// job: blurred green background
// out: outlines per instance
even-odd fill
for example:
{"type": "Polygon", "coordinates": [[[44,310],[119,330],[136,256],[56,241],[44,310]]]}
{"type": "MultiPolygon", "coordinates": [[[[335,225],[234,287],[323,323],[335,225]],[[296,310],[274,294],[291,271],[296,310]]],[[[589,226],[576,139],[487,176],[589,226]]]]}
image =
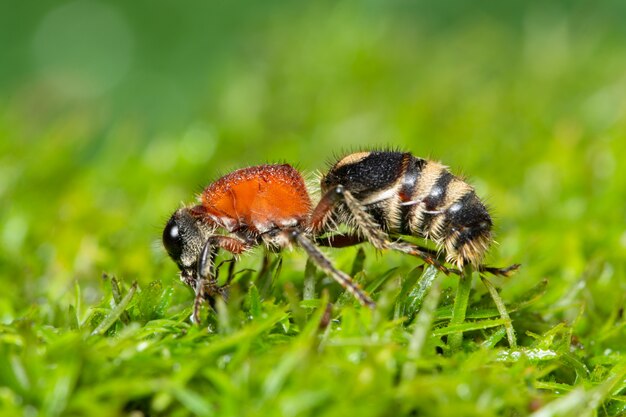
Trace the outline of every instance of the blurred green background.
{"type": "MultiPolygon", "coordinates": [[[[530,287],[546,277],[552,280],[553,300],[588,273],[595,281],[590,300],[603,299],[594,309],[618,303],[625,289],[623,260],[626,253],[626,180],[619,167],[626,153],[626,3],[618,1],[507,2],[421,1],[222,2],[110,1],[1,2],[0,11],[0,279],[4,295],[0,300],[0,319],[7,324],[36,305],[45,311],[53,299],[63,306],[78,280],[88,299],[99,300],[101,272],[113,273],[126,282],[177,281],[175,268],[159,246],[161,228],[169,214],[219,175],[234,168],[271,161],[289,161],[308,173],[321,169],[344,151],[378,146],[400,147],[421,156],[442,160],[455,172],[465,174],[493,208],[499,245],[493,248],[489,261],[500,264],[522,262],[525,269],[504,285],[505,296],[530,287]]],[[[392,255],[377,261],[415,263],[392,255]]]]}
{"type": "MultiPolygon", "coordinates": [[[[422,415],[520,416],[538,409],[564,409],[590,416],[623,415],[626,338],[623,310],[626,299],[626,177],[619,161],[626,159],[626,1],[313,1],[37,1],[0,1],[0,397],[0,414],[5,415],[316,415],[422,415]],[[421,359],[411,337],[431,328],[428,322],[417,325],[388,314],[396,283],[418,264],[414,258],[366,249],[365,272],[358,275],[367,282],[393,276],[374,297],[380,300],[378,312],[338,307],[327,330],[317,329],[321,312],[299,306],[306,257],[297,251],[287,255],[272,297],[250,285],[243,290],[249,305],[229,304],[219,315],[203,313],[219,324],[211,332],[186,324],[192,299],[160,244],[161,230],[172,211],[195,198],[206,184],[234,168],[286,160],[311,175],[345,152],[373,147],[399,148],[446,163],[456,173],[465,175],[493,210],[497,242],[487,258],[492,265],[524,264],[511,279],[494,279],[511,314],[521,348],[506,350],[502,331],[473,331],[460,352],[443,351],[449,310],[457,280],[446,277],[434,332],[428,335],[421,359]],[[125,294],[135,280],[140,287],[124,315],[117,311],[105,273],[119,277],[125,294]],[[106,334],[89,335],[104,316],[118,319],[106,334]],[[527,291],[547,278],[546,293],[527,291]]],[[[327,251],[341,269],[350,272],[357,248],[327,251]]],[[[257,250],[237,265],[258,269],[263,256],[257,250]]],[[[471,305],[480,308],[484,286],[476,284],[471,305]]],[[[319,287],[339,288],[320,279],[319,287]]]]}

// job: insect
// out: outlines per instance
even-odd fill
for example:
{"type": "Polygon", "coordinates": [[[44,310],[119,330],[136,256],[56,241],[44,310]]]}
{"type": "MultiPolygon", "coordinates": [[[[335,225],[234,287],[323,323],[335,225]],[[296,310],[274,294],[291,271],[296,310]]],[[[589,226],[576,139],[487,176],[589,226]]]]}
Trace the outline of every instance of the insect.
{"type": "Polygon", "coordinates": [[[335,163],[321,179],[321,199],[313,206],[301,174],[288,164],[256,166],[237,170],[218,179],[201,192],[199,204],[178,209],[168,221],[163,232],[163,243],[168,253],[181,270],[181,280],[195,289],[193,320],[199,323],[199,311],[202,301],[220,295],[225,296],[225,288],[217,285],[215,259],[219,249],[238,255],[255,246],[263,245],[272,250],[295,246],[302,248],[316,265],[348,290],[363,305],[374,308],[375,302],[347,274],[336,268],[318,246],[343,247],[368,242],[378,249],[397,250],[420,258],[447,273],[461,271],[444,266],[437,252],[402,239],[403,235],[421,237],[433,241],[446,256],[445,260],[460,269],[469,263],[481,271],[499,275],[507,275],[518,267],[498,268],[480,265],[492,239],[492,221],[486,207],[477,196],[473,188],[438,162],[418,158],[407,152],[389,151],[369,151],[349,154],[335,163]],[[341,224],[347,225],[350,233],[338,233],[336,227],[341,224]]]}

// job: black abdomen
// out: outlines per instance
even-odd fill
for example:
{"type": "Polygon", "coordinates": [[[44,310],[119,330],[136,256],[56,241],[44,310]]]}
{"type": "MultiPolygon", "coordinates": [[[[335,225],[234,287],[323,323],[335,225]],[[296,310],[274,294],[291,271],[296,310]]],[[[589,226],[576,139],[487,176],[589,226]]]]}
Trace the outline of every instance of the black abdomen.
{"type": "Polygon", "coordinates": [[[440,163],[417,158],[409,153],[376,151],[356,153],[347,156],[336,163],[322,180],[322,191],[341,185],[352,194],[387,232],[417,236],[432,240],[446,251],[447,260],[461,267],[468,263],[479,265],[492,240],[491,234],[492,222],[486,207],[476,195],[473,188],[464,181],[450,173],[448,169],[440,163]]]}

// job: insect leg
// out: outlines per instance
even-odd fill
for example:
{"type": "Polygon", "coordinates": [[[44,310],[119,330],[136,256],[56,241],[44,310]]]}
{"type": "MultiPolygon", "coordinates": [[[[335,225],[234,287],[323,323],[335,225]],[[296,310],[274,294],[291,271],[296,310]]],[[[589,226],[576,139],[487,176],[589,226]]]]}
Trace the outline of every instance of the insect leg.
{"type": "Polygon", "coordinates": [[[479,272],[486,272],[496,276],[510,277],[513,274],[520,268],[521,264],[514,264],[507,267],[493,267],[484,265],[480,265],[478,268],[479,272]]]}
{"type": "Polygon", "coordinates": [[[436,254],[434,254],[428,249],[402,240],[390,242],[387,248],[394,250],[420,258],[426,263],[435,267],[442,272],[446,274],[454,273],[460,276],[461,271],[454,269],[448,268],[437,258],[436,254]]]}
{"type": "Polygon", "coordinates": [[[366,210],[358,200],[347,190],[341,185],[338,185],[324,194],[312,214],[310,223],[313,233],[318,234],[324,230],[327,222],[336,206],[339,202],[343,202],[350,212],[360,233],[362,233],[365,239],[378,249],[382,249],[386,248],[389,242],[389,237],[375,220],[366,210]]]}
{"type": "Polygon", "coordinates": [[[237,255],[250,248],[250,244],[232,237],[224,236],[212,236],[207,239],[204,245],[197,263],[197,277],[194,290],[195,292],[194,306],[192,320],[196,323],[200,323],[199,313],[202,301],[207,298],[211,301],[216,294],[223,294],[223,288],[217,287],[217,280],[215,270],[215,258],[220,248],[237,255]]]}
{"type": "Polygon", "coordinates": [[[354,296],[361,304],[370,308],[375,308],[375,303],[365,291],[361,289],[359,285],[353,281],[349,275],[342,271],[335,268],[331,261],[318,249],[316,245],[301,232],[295,229],[291,229],[285,231],[289,240],[296,243],[305,250],[315,265],[328,274],[354,296]]]}
{"type": "Polygon", "coordinates": [[[363,206],[349,191],[345,190],[343,186],[339,185],[325,194],[318,205],[314,210],[312,217],[311,224],[314,231],[318,228],[323,228],[324,221],[328,218],[330,213],[338,201],[343,201],[350,212],[359,230],[367,240],[377,249],[391,249],[419,257],[425,262],[435,267],[448,275],[451,271],[447,268],[438,260],[436,256],[424,250],[418,246],[404,241],[391,241],[389,236],[366,210],[363,206]]]}
{"type": "Polygon", "coordinates": [[[335,207],[338,202],[341,201],[341,196],[343,192],[343,186],[339,186],[326,192],[322,197],[314,209],[311,216],[310,222],[310,226],[314,234],[318,234],[324,231],[335,207]]]}
{"type": "MultiPolygon", "coordinates": [[[[430,248],[415,244],[410,243],[402,239],[399,238],[392,243],[391,249],[395,249],[405,253],[420,257],[429,263],[423,256],[427,256],[435,260],[441,264],[444,262],[437,251],[430,248]],[[416,253],[410,253],[413,251],[418,251],[423,253],[420,255],[416,253]],[[400,247],[392,247],[397,244],[400,247]]],[[[484,265],[479,265],[477,268],[478,272],[484,273],[488,273],[495,276],[509,277],[513,274],[520,268],[521,264],[514,264],[507,267],[496,267],[484,265]]],[[[449,272],[459,275],[462,274],[460,270],[452,268],[447,268],[449,272]]]]}
{"type": "Polygon", "coordinates": [[[328,236],[320,237],[315,238],[315,244],[319,246],[327,247],[340,248],[352,246],[365,242],[365,238],[356,234],[333,234],[328,236]]]}

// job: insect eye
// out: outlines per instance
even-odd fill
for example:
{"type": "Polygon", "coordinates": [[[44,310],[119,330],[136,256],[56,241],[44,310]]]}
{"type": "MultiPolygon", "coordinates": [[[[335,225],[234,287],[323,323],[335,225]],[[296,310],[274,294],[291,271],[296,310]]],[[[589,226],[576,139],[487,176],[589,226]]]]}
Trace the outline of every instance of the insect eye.
{"type": "Polygon", "coordinates": [[[164,229],[162,238],[163,240],[163,244],[166,250],[171,258],[176,261],[180,260],[183,248],[183,241],[180,228],[175,218],[173,216],[168,222],[164,229]]]}

